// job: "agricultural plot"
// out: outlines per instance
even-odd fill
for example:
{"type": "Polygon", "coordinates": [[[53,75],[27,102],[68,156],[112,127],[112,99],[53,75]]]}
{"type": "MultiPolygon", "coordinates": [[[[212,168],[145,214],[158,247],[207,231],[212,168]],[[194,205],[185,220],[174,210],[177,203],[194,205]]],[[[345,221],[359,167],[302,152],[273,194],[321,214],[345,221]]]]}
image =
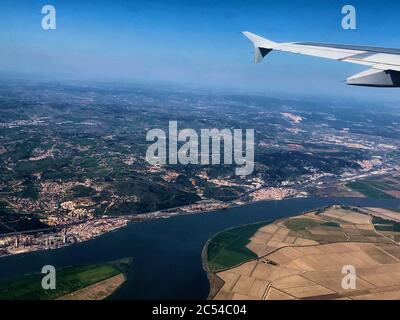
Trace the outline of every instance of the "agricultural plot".
{"type": "Polygon", "coordinates": [[[89,286],[60,297],[55,300],[100,300],[104,299],[110,295],[120,286],[125,282],[125,278],[123,274],[119,274],[117,275],[89,286]]]}
{"type": "Polygon", "coordinates": [[[332,207],[279,221],[262,227],[251,237],[247,247],[256,254],[257,258],[230,269],[224,270],[215,274],[224,282],[213,299],[249,299],[256,300],[307,299],[396,299],[400,297],[400,247],[397,243],[400,235],[400,224],[371,215],[373,210],[334,206],[332,207]],[[342,267],[350,264],[356,268],[356,288],[349,290],[342,288],[342,267]]]}
{"type": "Polygon", "coordinates": [[[400,198],[400,177],[372,177],[362,180],[351,182],[345,185],[352,190],[360,193],[364,195],[369,198],[382,199],[389,199],[400,198]]]}
{"type": "MultiPolygon", "coordinates": [[[[382,216],[374,216],[372,222],[374,224],[375,230],[376,230],[383,235],[391,239],[396,242],[400,242],[400,222],[388,219],[385,215],[383,219],[382,216]]],[[[400,215],[400,213],[395,212],[397,213],[394,214],[400,215]]]]}
{"type": "Polygon", "coordinates": [[[397,209],[388,210],[383,208],[365,208],[369,210],[371,214],[375,217],[379,217],[385,219],[383,220],[388,220],[398,222],[400,222],[400,211],[399,209],[395,210],[397,209]]]}
{"type": "Polygon", "coordinates": [[[268,221],[244,226],[227,230],[216,235],[211,239],[210,239],[205,248],[203,256],[205,260],[206,269],[215,271],[234,266],[257,257],[255,253],[246,247],[250,240],[249,240],[258,229],[269,223],[268,221]]]}
{"type": "Polygon", "coordinates": [[[56,275],[56,290],[44,290],[41,285],[43,274],[37,274],[23,275],[19,277],[6,280],[0,282],[0,300],[52,300],[78,291],[119,275],[124,276],[131,264],[131,259],[128,258],[115,261],[92,265],[67,267],[57,270],[56,275]]]}

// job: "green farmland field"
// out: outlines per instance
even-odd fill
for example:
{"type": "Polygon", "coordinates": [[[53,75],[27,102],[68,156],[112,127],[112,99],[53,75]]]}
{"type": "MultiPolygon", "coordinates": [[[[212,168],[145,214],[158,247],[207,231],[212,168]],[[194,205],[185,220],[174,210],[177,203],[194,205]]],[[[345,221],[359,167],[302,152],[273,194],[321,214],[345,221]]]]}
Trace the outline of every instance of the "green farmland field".
{"type": "Polygon", "coordinates": [[[41,285],[42,278],[46,275],[41,273],[25,275],[5,280],[0,282],[0,300],[51,300],[94,284],[119,274],[127,271],[131,263],[131,258],[126,258],[115,261],[92,265],[80,266],[74,266],[56,269],[56,290],[44,290],[41,285]]]}
{"type": "Polygon", "coordinates": [[[217,234],[212,238],[209,241],[206,245],[204,252],[206,266],[209,270],[216,271],[231,267],[250,260],[257,258],[257,255],[246,247],[249,242],[249,240],[255,233],[258,229],[272,222],[259,222],[259,223],[242,226],[226,230],[217,234]]]}
{"type": "Polygon", "coordinates": [[[348,187],[355,191],[359,192],[363,194],[367,197],[369,198],[380,199],[394,199],[396,198],[378,189],[377,188],[374,184],[368,181],[355,181],[357,182],[352,182],[347,184],[348,187]]]}

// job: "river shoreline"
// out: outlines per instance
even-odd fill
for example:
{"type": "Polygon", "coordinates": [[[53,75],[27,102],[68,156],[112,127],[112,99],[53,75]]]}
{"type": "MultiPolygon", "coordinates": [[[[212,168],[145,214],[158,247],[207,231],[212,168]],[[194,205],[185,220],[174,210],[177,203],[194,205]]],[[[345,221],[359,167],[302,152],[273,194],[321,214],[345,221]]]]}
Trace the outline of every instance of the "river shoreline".
{"type": "MultiPolygon", "coordinates": [[[[75,237],[73,242],[66,242],[60,239],[68,237],[67,225],[57,226],[39,230],[33,230],[26,232],[20,232],[0,235],[0,239],[4,239],[8,237],[15,237],[16,240],[20,237],[25,237],[30,235],[34,236],[38,234],[44,233],[51,242],[58,239],[58,242],[48,244],[44,247],[35,246],[29,247],[24,247],[20,250],[15,252],[4,254],[0,253],[0,259],[6,257],[33,252],[52,250],[54,250],[70,246],[92,240],[98,237],[109,233],[114,232],[126,227],[131,223],[138,223],[146,221],[150,221],[160,219],[167,219],[177,216],[203,214],[244,206],[259,202],[274,201],[280,201],[293,198],[306,198],[304,197],[293,196],[278,200],[259,200],[243,202],[241,201],[233,201],[229,203],[219,204],[219,208],[206,209],[195,211],[185,211],[186,208],[197,204],[195,204],[173,208],[166,209],[162,211],[157,211],[139,214],[125,215],[114,217],[104,216],[86,220],[71,224],[71,226],[79,226],[85,223],[89,225],[100,221],[104,221],[108,220],[112,222],[115,221],[119,222],[119,225],[115,224],[107,230],[88,237],[82,240],[79,240],[75,237]],[[51,232],[47,234],[44,231],[57,230],[56,232],[51,232]]],[[[17,241],[12,238],[11,242],[17,241]]]]}
{"type": "Polygon", "coordinates": [[[400,208],[400,200],[387,201],[359,198],[337,198],[333,199],[313,198],[298,198],[275,201],[263,201],[218,211],[201,214],[188,214],[180,215],[167,219],[156,219],[139,223],[130,223],[125,227],[114,232],[104,234],[91,240],[54,250],[39,251],[4,257],[0,261],[0,280],[18,275],[39,272],[44,265],[53,265],[56,269],[68,266],[97,263],[114,260],[124,257],[133,257],[136,266],[129,271],[127,282],[112,295],[109,299],[145,299],[207,299],[210,287],[207,275],[203,268],[201,252],[206,242],[212,235],[229,228],[236,226],[264,220],[274,220],[296,215],[317,208],[334,204],[340,204],[358,206],[375,206],[391,208],[400,208]]]}

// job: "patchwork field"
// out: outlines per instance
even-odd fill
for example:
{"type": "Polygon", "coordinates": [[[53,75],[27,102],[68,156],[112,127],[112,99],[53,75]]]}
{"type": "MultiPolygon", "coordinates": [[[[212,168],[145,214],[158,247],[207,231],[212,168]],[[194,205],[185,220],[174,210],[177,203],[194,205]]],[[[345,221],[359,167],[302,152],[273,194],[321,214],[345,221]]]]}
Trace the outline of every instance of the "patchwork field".
{"type": "Polygon", "coordinates": [[[29,274],[6,280],[0,281],[0,300],[52,300],[57,298],[74,300],[89,299],[104,299],[116,290],[125,280],[125,275],[131,264],[131,258],[118,259],[119,260],[92,265],[64,267],[66,268],[56,269],[56,290],[44,290],[41,285],[43,274],[29,274]]]}
{"type": "Polygon", "coordinates": [[[348,182],[340,182],[316,187],[311,191],[320,197],[360,197],[380,199],[389,199],[400,198],[400,177],[398,174],[371,176],[366,178],[348,182]]]}
{"type": "Polygon", "coordinates": [[[345,184],[351,190],[360,193],[369,198],[384,199],[389,199],[400,198],[400,177],[388,176],[381,177],[370,177],[366,179],[356,181],[345,184]]]}
{"type": "Polygon", "coordinates": [[[260,223],[242,226],[235,228],[229,229],[218,234],[209,241],[205,248],[206,249],[203,253],[203,257],[207,261],[205,265],[209,271],[213,271],[231,267],[243,262],[257,258],[256,254],[246,246],[249,242],[250,238],[258,229],[271,222],[260,222],[260,223]]]}
{"type": "Polygon", "coordinates": [[[238,263],[235,267],[217,270],[215,274],[222,282],[213,299],[261,299],[265,300],[300,299],[400,299],[400,246],[397,242],[400,238],[400,224],[387,217],[398,219],[400,212],[373,208],[358,208],[335,206],[304,214],[300,216],[281,220],[260,227],[248,240],[246,247],[257,256],[254,260],[238,263]],[[356,269],[356,289],[345,289],[341,286],[346,273],[342,273],[342,268],[349,265],[356,269]]]}
{"type": "Polygon", "coordinates": [[[102,281],[95,283],[95,284],[65,295],[58,298],[55,300],[100,300],[104,299],[110,295],[119,287],[125,282],[125,278],[123,274],[119,274],[117,275],[102,281]]]}

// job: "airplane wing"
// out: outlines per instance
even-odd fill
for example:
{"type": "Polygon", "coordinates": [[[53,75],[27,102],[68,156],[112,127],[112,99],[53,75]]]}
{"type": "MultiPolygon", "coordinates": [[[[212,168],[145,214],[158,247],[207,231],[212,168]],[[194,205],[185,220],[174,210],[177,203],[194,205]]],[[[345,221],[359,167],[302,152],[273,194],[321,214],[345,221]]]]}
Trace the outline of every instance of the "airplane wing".
{"type": "Polygon", "coordinates": [[[351,85],[381,87],[400,87],[400,49],[379,48],[375,47],[330,44],[306,42],[300,42],[278,43],[267,39],[246,31],[242,33],[253,43],[255,51],[255,63],[259,63],[269,53],[274,50],[313,56],[369,66],[372,68],[347,78],[347,84],[351,85]]]}

